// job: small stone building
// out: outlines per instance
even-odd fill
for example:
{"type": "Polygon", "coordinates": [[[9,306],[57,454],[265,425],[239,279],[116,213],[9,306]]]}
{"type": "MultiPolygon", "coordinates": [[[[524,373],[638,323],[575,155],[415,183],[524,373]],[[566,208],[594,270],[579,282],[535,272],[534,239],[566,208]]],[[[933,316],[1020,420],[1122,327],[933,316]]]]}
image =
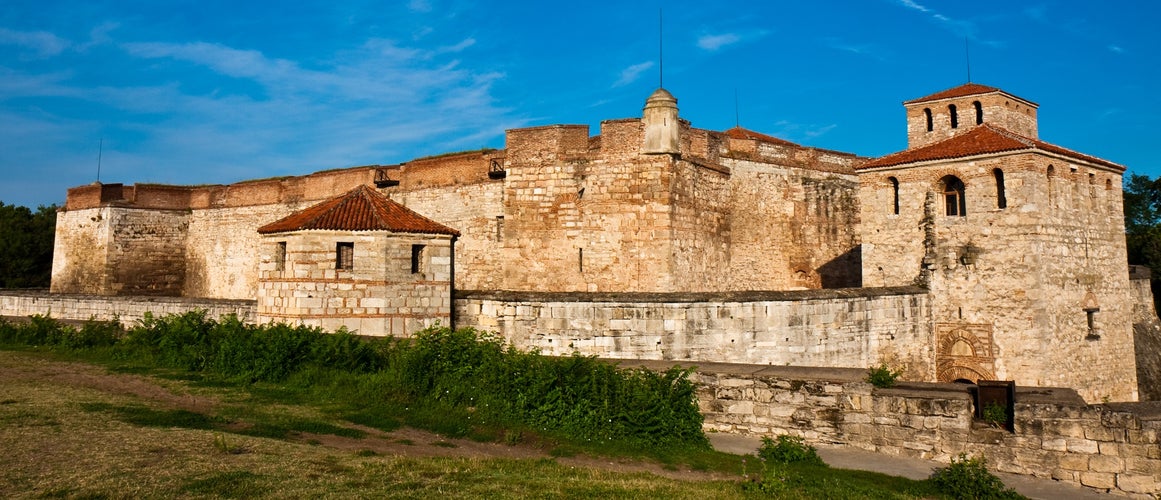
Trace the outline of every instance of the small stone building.
{"type": "Polygon", "coordinates": [[[363,184],[351,191],[259,228],[262,237],[257,294],[257,317],[259,322],[281,322],[314,326],[333,331],[341,327],[351,330],[401,336],[408,335],[439,322],[451,324],[454,243],[459,232],[413,212],[363,184]]]}

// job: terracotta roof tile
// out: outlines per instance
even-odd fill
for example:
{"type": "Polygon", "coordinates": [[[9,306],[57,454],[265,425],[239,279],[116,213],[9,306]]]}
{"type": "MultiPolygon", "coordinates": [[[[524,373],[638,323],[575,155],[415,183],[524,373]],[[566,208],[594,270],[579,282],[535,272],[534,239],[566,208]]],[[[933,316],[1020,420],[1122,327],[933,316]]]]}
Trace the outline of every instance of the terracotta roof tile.
{"type": "Polygon", "coordinates": [[[298,212],[257,229],[260,234],[266,234],[305,230],[380,231],[412,233],[459,235],[458,231],[427,218],[390,199],[365,185],[360,185],[351,191],[298,212]]]}
{"type": "Polygon", "coordinates": [[[949,98],[952,98],[1003,91],[997,88],[974,83],[968,83],[956,87],[935,93],[921,98],[905,101],[904,104],[910,104],[949,98]]]}
{"type": "Polygon", "coordinates": [[[745,139],[754,140],[776,144],[798,146],[798,145],[792,142],[765,134],[763,134],[739,127],[735,127],[726,131],[725,134],[731,138],[738,139],[745,139]]]}
{"type": "Polygon", "coordinates": [[[918,148],[910,149],[884,156],[855,167],[856,170],[905,164],[919,162],[960,158],[978,155],[1012,151],[1037,149],[1062,155],[1124,171],[1125,167],[1121,165],[1038,140],[1025,137],[985,124],[969,131],[939,142],[918,148]]]}

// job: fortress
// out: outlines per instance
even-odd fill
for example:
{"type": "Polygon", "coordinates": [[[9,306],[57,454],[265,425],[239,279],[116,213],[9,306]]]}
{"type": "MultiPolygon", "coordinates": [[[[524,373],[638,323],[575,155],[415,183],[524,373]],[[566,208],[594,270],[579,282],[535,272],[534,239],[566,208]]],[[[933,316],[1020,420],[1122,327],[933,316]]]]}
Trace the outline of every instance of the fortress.
{"type": "Polygon", "coordinates": [[[353,330],[369,335],[407,335],[436,321],[497,331],[515,345],[555,354],[580,353],[625,358],[864,368],[882,362],[906,368],[905,378],[924,381],[1007,379],[1023,386],[1074,386],[1088,401],[1139,399],[1133,328],[1135,305],[1151,302],[1147,286],[1130,280],[1126,256],[1121,185],[1125,167],[1042,141],[1037,137],[1037,104],[995,88],[971,83],[905,102],[908,149],[878,159],[808,147],[740,128],[720,132],[694,128],[679,116],[676,97],[660,88],[646,100],[643,117],[603,121],[597,136],[578,124],[508,130],[505,148],[433,156],[396,165],[347,168],[301,176],[207,186],[93,184],[72,188],[58,217],[52,293],[233,299],[252,312],[252,321],[282,321],[353,330]]]}

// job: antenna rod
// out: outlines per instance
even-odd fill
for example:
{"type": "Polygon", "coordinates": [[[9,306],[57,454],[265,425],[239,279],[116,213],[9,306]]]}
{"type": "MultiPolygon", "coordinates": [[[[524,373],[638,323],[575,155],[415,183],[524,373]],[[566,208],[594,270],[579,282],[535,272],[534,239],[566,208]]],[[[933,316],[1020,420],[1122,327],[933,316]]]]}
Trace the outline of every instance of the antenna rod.
{"type": "Polygon", "coordinates": [[[735,98],[735,127],[740,127],[739,109],[738,100],[738,91],[736,86],[734,90],[735,98]]]}
{"type": "Polygon", "coordinates": [[[659,88],[664,88],[663,81],[663,9],[659,9],[659,88]]]}
{"type": "Polygon", "coordinates": [[[99,147],[98,161],[97,172],[97,182],[100,182],[100,176],[101,164],[103,149],[103,138],[104,137],[100,138],[99,147]]]}
{"type": "Polygon", "coordinates": [[[967,73],[967,82],[971,84],[970,61],[970,54],[968,38],[965,36],[965,58],[967,73]]]}

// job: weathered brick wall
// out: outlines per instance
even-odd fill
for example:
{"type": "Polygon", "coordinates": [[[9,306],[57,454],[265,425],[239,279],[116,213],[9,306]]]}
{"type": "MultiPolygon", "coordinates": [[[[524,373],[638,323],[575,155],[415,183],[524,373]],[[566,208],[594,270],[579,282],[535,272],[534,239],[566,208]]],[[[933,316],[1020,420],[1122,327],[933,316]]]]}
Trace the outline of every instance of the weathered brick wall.
{"type": "Polygon", "coordinates": [[[260,246],[262,251],[258,289],[257,318],[259,322],[283,322],[316,326],[332,332],[343,327],[363,335],[383,335],[406,336],[439,322],[449,324],[451,317],[451,240],[449,236],[372,232],[304,231],[292,233],[265,235],[260,246]],[[351,269],[336,269],[336,247],[339,242],[353,243],[353,261],[351,269]],[[279,243],[285,243],[286,252],[280,270],[277,256],[279,243]],[[413,248],[420,244],[418,267],[413,273],[413,248]]]}
{"type": "Polygon", "coordinates": [[[905,288],[876,290],[813,290],[809,291],[719,294],[574,294],[491,292],[458,292],[456,303],[457,324],[497,332],[521,350],[535,348],[552,355],[586,354],[612,358],[745,362],[760,364],[851,367],[864,368],[888,359],[895,366],[907,366],[908,374],[921,379],[933,371],[928,297],[921,290],[905,288]]]}
{"type": "Polygon", "coordinates": [[[215,318],[232,314],[245,322],[253,322],[255,317],[255,300],[196,299],[192,298],[141,296],[104,296],[80,294],[66,294],[29,291],[0,291],[0,316],[22,317],[36,315],[47,315],[57,319],[85,321],[90,319],[105,320],[117,319],[129,327],[149,313],[156,317],[202,310],[206,311],[208,317],[215,318]]]}
{"type": "MultiPolygon", "coordinates": [[[[795,434],[813,443],[837,443],[888,454],[947,462],[960,453],[985,456],[991,468],[1001,471],[1053,479],[1150,498],[1161,496],[1161,407],[1154,402],[1087,405],[1071,389],[1017,388],[1014,433],[974,420],[974,406],[966,385],[905,383],[890,389],[876,389],[864,381],[866,370],[852,370],[701,363],[690,378],[698,385],[698,398],[707,431],[763,435],[795,434]]],[[[623,361],[621,367],[665,368],[672,363],[623,361]]]]}
{"type": "Polygon", "coordinates": [[[503,207],[504,191],[504,181],[487,179],[480,183],[456,185],[444,187],[408,190],[387,190],[386,194],[393,200],[427,217],[460,231],[461,235],[456,242],[455,264],[456,268],[455,285],[457,289],[503,289],[504,282],[502,254],[505,238],[504,233],[509,230],[503,207]]]}
{"type": "Polygon", "coordinates": [[[1140,400],[1161,401],[1161,321],[1158,317],[1153,300],[1149,269],[1142,266],[1131,266],[1131,285],[1134,299],[1133,306],[1133,330],[1140,400]]]}
{"type": "Polygon", "coordinates": [[[63,211],[58,214],[54,254],[52,290],[59,293],[90,293],[110,295],[179,295],[186,277],[186,262],[184,256],[190,212],[183,210],[156,210],[107,206],[98,208],[63,211]]]}
{"type": "Polygon", "coordinates": [[[1128,284],[1119,173],[1093,166],[1069,164],[1046,154],[1020,153],[973,161],[950,161],[921,168],[887,169],[860,173],[863,277],[864,286],[888,286],[915,282],[925,274],[932,292],[937,345],[944,341],[946,363],[937,376],[946,382],[958,378],[1014,379],[1021,385],[1078,387],[1086,400],[1137,400],[1131,316],[1133,300],[1128,284]],[[940,181],[946,175],[954,175],[965,183],[966,217],[946,215],[940,181]],[[976,352],[958,357],[951,352],[956,336],[976,345],[976,352]],[[999,209],[995,168],[1003,169],[1007,207],[999,209]],[[892,213],[893,190],[888,176],[899,181],[899,215],[892,213]],[[1094,329],[1089,329],[1086,308],[1094,309],[1094,329]]]}
{"type": "Polygon", "coordinates": [[[858,287],[861,283],[858,227],[859,223],[858,187],[853,173],[846,175],[801,168],[778,167],[745,159],[724,159],[724,163],[731,169],[732,217],[730,248],[729,289],[784,289],[858,287]]]}

